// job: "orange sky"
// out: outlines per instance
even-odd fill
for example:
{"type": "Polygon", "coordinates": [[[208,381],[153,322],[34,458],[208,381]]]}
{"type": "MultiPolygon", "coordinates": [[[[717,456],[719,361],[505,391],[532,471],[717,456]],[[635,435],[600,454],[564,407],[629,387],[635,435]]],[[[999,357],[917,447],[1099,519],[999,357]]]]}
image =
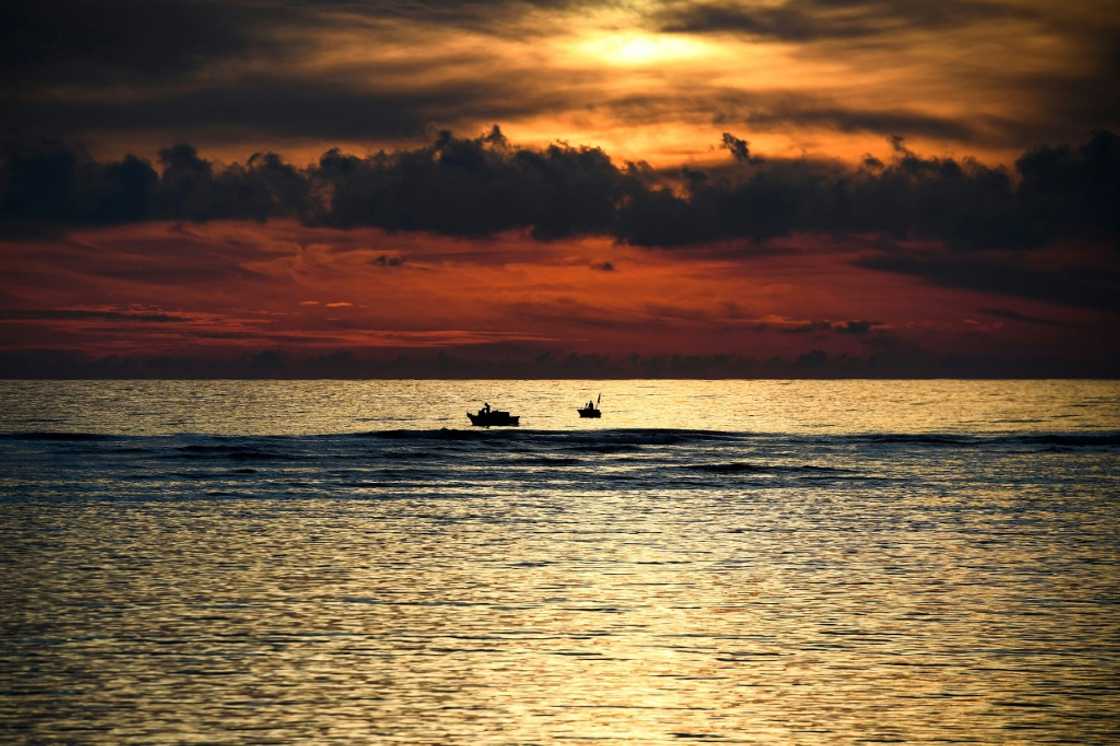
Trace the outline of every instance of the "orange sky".
{"type": "Polygon", "coordinates": [[[419,233],[389,235],[377,229],[342,230],[306,227],[280,219],[265,224],[216,222],[200,225],[153,223],[119,228],[76,231],[64,240],[8,246],[7,260],[18,269],[0,279],[0,295],[9,307],[40,309],[0,320],[0,344],[9,349],[64,349],[92,355],[222,357],[241,350],[281,350],[313,355],[341,349],[365,352],[429,349],[545,351],[653,356],[730,354],[763,360],[777,355],[792,360],[812,350],[858,358],[903,345],[934,356],[1077,352],[1069,337],[1108,323],[1109,314],[926,284],[917,278],[893,277],[886,283],[882,272],[852,265],[869,251],[870,242],[857,236],[840,242],[796,236],[764,251],[752,246],[718,245],[698,253],[634,248],[600,238],[544,243],[511,233],[483,243],[419,233]]]}
{"type": "Polygon", "coordinates": [[[151,156],[171,142],[191,141],[212,157],[240,161],[256,150],[276,149],[302,165],[331,145],[361,151],[423,140],[432,129],[449,128],[471,135],[498,121],[515,142],[537,146],[559,139],[603,148],[619,159],[646,159],[660,166],[711,159],[721,132],[729,129],[772,156],[814,155],[850,159],[889,152],[885,137],[899,134],[920,150],[1006,161],[1023,148],[1044,141],[1080,140],[1093,128],[1113,126],[1117,107],[1100,94],[1115,81],[1118,20],[1113,4],[1099,0],[953,0],[936,4],[909,0],[769,0],[711,3],[693,0],[594,2],[570,0],[338,3],[305,4],[270,0],[256,3],[124,3],[117,14],[95,14],[80,3],[15,3],[10,107],[42,133],[76,136],[106,156],[134,152],[151,156]]]}
{"type": "Polygon", "coordinates": [[[1116,189],[1116,139],[1088,139],[1096,131],[1120,129],[1115,85],[1120,18],[1106,2],[1024,0],[768,0],[759,2],[526,0],[492,2],[262,3],[123,2],[112,14],[69,1],[15,4],[0,17],[11,30],[1,105],[7,113],[0,200],[0,354],[79,353],[88,357],[215,357],[271,351],[305,357],[343,350],[376,357],[418,351],[487,355],[725,356],[794,362],[818,351],[835,360],[879,360],[886,370],[951,371],[963,359],[980,372],[1111,370],[1111,361],[1089,341],[1109,331],[1117,315],[1116,226],[1105,207],[1116,189]],[[521,217],[516,197],[531,186],[546,204],[521,217]],[[357,156],[350,166],[318,163],[330,147],[357,156]],[[565,147],[542,167],[535,159],[555,142],[565,147]],[[190,142],[175,166],[165,147],[190,142]],[[439,146],[441,128],[467,139],[439,146]],[[478,137],[499,122],[506,140],[478,137]]]}

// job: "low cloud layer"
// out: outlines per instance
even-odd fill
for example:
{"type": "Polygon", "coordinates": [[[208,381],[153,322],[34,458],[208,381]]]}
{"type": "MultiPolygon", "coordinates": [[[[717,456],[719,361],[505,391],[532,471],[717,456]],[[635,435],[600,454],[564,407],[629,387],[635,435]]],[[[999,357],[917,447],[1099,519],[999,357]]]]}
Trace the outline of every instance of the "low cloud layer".
{"type": "MultiPolygon", "coordinates": [[[[879,234],[893,239],[938,241],[957,251],[1001,249],[1023,250],[1079,241],[1115,244],[1120,226],[1120,137],[1104,131],[1078,146],[1043,146],[1023,153],[1012,171],[971,160],[918,155],[896,138],[890,162],[869,158],[858,168],[810,160],[765,160],[752,154],[746,141],[727,133],[723,143],[732,157],[728,167],[658,171],[643,163],[616,164],[602,149],[556,144],[543,149],[515,147],[496,128],[478,138],[459,138],[445,132],[426,145],[360,157],[331,149],[314,165],[300,169],[272,153],[255,154],[244,163],[222,166],[204,159],[188,144],[161,150],[158,167],[136,156],[102,163],[76,149],[58,145],[9,150],[0,165],[0,228],[8,238],[75,227],[111,225],[152,220],[198,221],[232,219],[297,218],[306,224],[346,228],[368,226],[393,231],[420,231],[462,237],[482,237],[520,229],[541,240],[604,234],[634,246],[679,247],[747,239],[758,241],[800,233],[839,235],[879,234]]],[[[878,267],[911,272],[908,265],[878,267]]]]}

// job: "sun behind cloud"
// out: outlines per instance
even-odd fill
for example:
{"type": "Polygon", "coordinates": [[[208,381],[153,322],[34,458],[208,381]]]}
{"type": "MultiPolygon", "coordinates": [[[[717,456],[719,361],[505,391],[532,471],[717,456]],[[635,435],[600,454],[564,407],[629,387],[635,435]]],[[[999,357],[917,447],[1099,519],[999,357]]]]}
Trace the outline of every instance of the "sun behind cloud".
{"type": "Polygon", "coordinates": [[[616,66],[638,66],[661,65],[696,59],[714,54],[716,50],[710,45],[686,36],[663,34],[650,34],[638,32],[620,33],[599,33],[582,38],[574,44],[576,55],[616,66]]]}

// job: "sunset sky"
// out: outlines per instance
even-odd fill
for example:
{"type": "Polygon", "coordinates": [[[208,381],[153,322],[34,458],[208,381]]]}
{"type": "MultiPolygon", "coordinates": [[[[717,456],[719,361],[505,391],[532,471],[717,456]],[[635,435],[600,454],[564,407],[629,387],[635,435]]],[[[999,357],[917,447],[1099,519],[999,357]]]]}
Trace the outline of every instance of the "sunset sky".
{"type": "Polygon", "coordinates": [[[373,2],[127,0],[99,2],[12,2],[1,7],[3,86],[0,99],[0,376],[498,376],[637,375],[761,376],[1120,375],[1113,339],[1120,310],[1120,17],[1114,2],[1017,0],[806,0],[725,2],[388,0],[373,2]]]}

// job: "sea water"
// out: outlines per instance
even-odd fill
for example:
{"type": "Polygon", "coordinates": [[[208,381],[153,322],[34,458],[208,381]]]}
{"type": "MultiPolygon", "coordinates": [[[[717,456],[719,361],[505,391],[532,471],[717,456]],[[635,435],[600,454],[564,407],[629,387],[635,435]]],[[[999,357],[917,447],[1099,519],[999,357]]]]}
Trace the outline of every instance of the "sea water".
{"type": "Polygon", "coordinates": [[[0,382],[0,740],[83,742],[379,741],[409,743],[691,742],[1104,742],[1120,738],[1120,383],[1085,381],[186,381],[0,382]],[[486,402],[522,417],[519,429],[470,429],[465,414],[486,402]],[[602,420],[580,420],[574,409],[602,393],[602,420]]]}

